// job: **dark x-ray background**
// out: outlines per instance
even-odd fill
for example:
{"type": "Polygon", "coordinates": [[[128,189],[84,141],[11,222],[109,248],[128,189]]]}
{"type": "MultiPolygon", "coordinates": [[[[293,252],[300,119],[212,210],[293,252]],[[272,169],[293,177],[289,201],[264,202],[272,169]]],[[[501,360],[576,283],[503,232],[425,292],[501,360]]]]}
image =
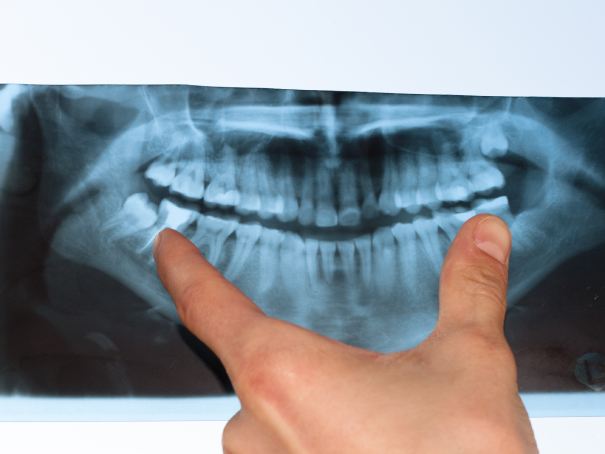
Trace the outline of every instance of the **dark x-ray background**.
{"type": "MultiPolygon", "coordinates": [[[[469,125],[489,129],[505,115],[503,130],[541,157],[534,162],[526,156],[513,160],[518,173],[527,170],[528,175],[503,188],[547,193],[544,214],[535,223],[534,250],[521,252],[511,261],[511,284],[518,286],[509,305],[505,330],[517,360],[521,391],[597,391],[605,348],[605,244],[603,240],[605,199],[605,100],[562,98],[493,98],[321,92],[169,86],[0,86],[0,178],[2,189],[0,227],[0,393],[9,394],[68,396],[191,396],[229,393],[233,391],[218,359],[179,324],[158,289],[146,290],[155,277],[138,270],[131,262],[133,250],[140,250],[141,270],[150,270],[148,250],[135,243],[100,240],[113,233],[102,228],[114,210],[97,210],[107,186],[130,185],[165,150],[185,149],[190,141],[200,144],[228,140],[211,135],[219,129],[224,136],[244,133],[246,147],[272,144],[267,135],[289,142],[288,152],[296,154],[303,140],[318,145],[312,154],[315,161],[366,153],[375,145],[363,128],[371,123],[384,141],[391,128],[414,136],[412,143],[423,143],[426,131],[459,130],[469,125]],[[353,127],[366,144],[354,150],[346,150],[336,124],[353,127]],[[509,115],[529,118],[540,126],[534,137],[514,129],[534,126],[508,125],[509,115]],[[531,169],[543,166],[551,176],[545,189],[533,187],[531,169]],[[120,176],[113,168],[133,169],[132,175],[120,176]],[[310,135],[292,128],[300,122],[310,135]],[[141,135],[123,142],[127,132],[141,135]],[[140,152],[140,145],[153,151],[140,152]]],[[[358,324],[340,324],[340,331],[323,319],[348,320],[345,293],[342,302],[321,301],[316,319],[299,319],[299,312],[282,311],[269,300],[264,310],[348,342],[386,351],[415,344],[431,329],[437,302],[427,300],[421,331],[407,337],[404,323],[400,339],[373,342],[374,330],[350,332],[365,324],[381,329],[382,320],[403,316],[387,305],[373,317],[371,308],[358,324]]],[[[420,270],[417,292],[428,298],[436,295],[437,277],[423,279],[420,270]]],[[[238,281],[248,293],[254,292],[255,277],[238,281]]],[[[303,294],[290,305],[312,304],[312,296],[303,294]]],[[[396,289],[382,299],[391,301],[396,294],[406,295],[396,289]]],[[[512,210],[515,217],[524,210],[524,201],[512,210]]],[[[494,161],[504,157],[486,152],[494,161]]],[[[263,307],[263,296],[254,299],[263,307]]]]}

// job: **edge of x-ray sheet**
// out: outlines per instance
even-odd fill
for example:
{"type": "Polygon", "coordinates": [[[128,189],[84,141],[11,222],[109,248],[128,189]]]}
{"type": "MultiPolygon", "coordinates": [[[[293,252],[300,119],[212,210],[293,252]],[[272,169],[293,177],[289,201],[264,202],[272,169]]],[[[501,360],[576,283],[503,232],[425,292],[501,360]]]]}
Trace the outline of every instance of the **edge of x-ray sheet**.
{"type": "MultiPolygon", "coordinates": [[[[3,48],[0,83],[173,83],[205,85],[396,92],[401,93],[558,96],[605,96],[605,60],[601,58],[605,32],[600,23],[605,14],[605,3],[586,1],[569,3],[548,1],[484,3],[470,0],[437,6],[434,1],[403,4],[386,0],[382,9],[370,15],[362,2],[301,2],[284,10],[272,1],[208,4],[178,1],[167,3],[134,1],[127,3],[112,1],[85,3],[65,0],[51,3],[24,1],[4,4],[0,40],[11,45],[3,48]],[[330,18],[343,17],[342,10],[348,13],[340,24],[330,18]],[[362,24],[366,33],[354,33],[362,24]]],[[[238,400],[234,397],[170,399],[61,399],[9,397],[0,399],[0,420],[74,420],[227,419],[239,408],[238,400]]],[[[523,398],[531,416],[605,416],[605,394],[599,393],[526,394],[523,398]]]]}
{"type": "MultiPolygon", "coordinates": [[[[0,398],[0,421],[165,421],[228,420],[241,408],[238,398],[229,396],[219,397],[162,398],[71,398],[27,397],[16,396],[0,398]]],[[[588,393],[526,393],[521,396],[531,418],[554,417],[605,417],[605,395],[588,393]]]]}

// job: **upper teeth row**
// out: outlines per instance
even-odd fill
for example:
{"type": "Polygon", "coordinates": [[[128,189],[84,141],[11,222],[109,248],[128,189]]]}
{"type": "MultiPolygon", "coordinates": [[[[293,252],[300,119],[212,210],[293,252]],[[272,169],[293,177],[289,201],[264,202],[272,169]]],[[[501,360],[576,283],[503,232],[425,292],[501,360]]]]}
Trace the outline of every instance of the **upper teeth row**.
{"type": "Polygon", "coordinates": [[[240,156],[229,146],[225,146],[217,160],[182,160],[160,158],[151,163],[145,172],[145,177],[155,185],[193,200],[202,200],[210,206],[232,207],[240,214],[257,214],[263,218],[275,217],[284,222],[297,221],[304,225],[314,224],[319,227],[358,226],[362,217],[371,218],[379,214],[396,215],[402,210],[415,215],[425,205],[435,210],[442,202],[467,201],[474,195],[502,187],[505,182],[503,174],[490,162],[478,156],[461,163],[450,154],[443,154],[437,157],[427,152],[391,154],[385,156],[382,175],[379,181],[372,181],[368,160],[344,161],[337,170],[306,158],[295,164],[292,158],[284,154],[275,165],[265,153],[250,152],[240,156]]]}

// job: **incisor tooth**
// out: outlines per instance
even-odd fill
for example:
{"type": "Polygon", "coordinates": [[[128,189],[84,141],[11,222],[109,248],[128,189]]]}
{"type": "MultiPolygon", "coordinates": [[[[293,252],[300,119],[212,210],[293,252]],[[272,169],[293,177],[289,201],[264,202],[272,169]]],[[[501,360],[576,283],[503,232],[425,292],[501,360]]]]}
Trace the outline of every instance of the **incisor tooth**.
{"type": "Polygon", "coordinates": [[[380,292],[388,291],[392,288],[395,281],[396,273],[395,241],[391,229],[385,228],[380,228],[372,235],[372,244],[374,263],[374,272],[377,278],[378,284],[376,290],[380,292]]]}
{"type": "Polygon", "coordinates": [[[309,225],[314,222],[315,218],[314,199],[314,174],[311,161],[306,158],[304,168],[304,176],[302,182],[300,207],[298,217],[299,222],[304,226],[309,225]]]}
{"type": "Polygon", "coordinates": [[[339,185],[338,190],[339,205],[338,216],[338,224],[345,226],[355,226],[360,223],[361,213],[358,203],[357,183],[353,164],[349,162],[345,162],[338,176],[338,181],[339,185]]]}
{"type": "Polygon", "coordinates": [[[319,245],[322,267],[322,271],[324,279],[327,283],[331,283],[333,279],[335,270],[335,253],[336,247],[334,242],[324,241],[320,241],[319,245]]]}
{"type": "Polygon", "coordinates": [[[399,209],[396,203],[396,196],[398,193],[398,174],[394,157],[389,153],[387,153],[383,160],[384,164],[382,180],[382,189],[380,194],[378,203],[381,210],[388,215],[394,215],[398,213],[399,209]]]}
{"type": "Polygon", "coordinates": [[[330,169],[329,169],[322,165],[321,164],[317,172],[317,184],[316,188],[317,198],[317,208],[315,216],[315,224],[319,227],[333,227],[337,225],[338,217],[335,209],[333,187],[330,169]]]}
{"type": "Polygon", "coordinates": [[[355,249],[354,245],[352,241],[340,241],[335,244],[342,264],[342,268],[347,282],[352,283],[355,279],[355,249]]]}
{"type": "Polygon", "coordinates": [[[371,239],[368,235],[364,235],[355,239],[354,242],[356,248],[359,254],[360,260],[360,268],[362,280],[363,284],[367,287],[369,287],[371,283],[372,273],[372,250],[371,239]]]}
{"type": "Polygon", "coordinates": [[[305,255],[305,261],[307,273],[307,277],[310,288],[314,290],[317,286],[319,281],[318,264],[319,257],[318,250],[319,247],[318,242],[316,239],[309,238],[304,241],[305,255]]]}
{"type": "Polygon", "coordinates": [[[369,164],[366,159],[361,159],[359,163],[360,168],[359,179],[361,192],[363,200],[361,211],[364,218],[369,219],[376,217],[378,213],[378,204],[375,196],[374,189],[370,175],[369,164]]]}

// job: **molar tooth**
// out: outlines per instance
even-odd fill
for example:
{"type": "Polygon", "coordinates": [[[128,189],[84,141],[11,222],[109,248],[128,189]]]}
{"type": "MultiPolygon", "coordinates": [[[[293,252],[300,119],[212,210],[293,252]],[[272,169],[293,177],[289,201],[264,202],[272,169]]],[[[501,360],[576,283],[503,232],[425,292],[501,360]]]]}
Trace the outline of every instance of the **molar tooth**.
{"type": "Polygon", "coordinates": [[[382,227],[377,230],[372,237],[372,243],[375,275],[378,276],[378,284],[376,290],[383,293],[392,289],[395,281],[396,273],[395,241],[391,229],[382,227]]]}
{"type": "Polygon", "coordinates": [[[202,162],[188,162],[179,166],[181,168],[177,173],[170,186],[170,190],[171,192],[180,194],[190,199],[200,200],[202,198],[204,191],[204,167],[202,162]]]}
{"type": "Polygon", "coordinates": [[[431,264],[434,270],[438,275],[440,272],[443,257],[441,253],[441,247],[439,243],[437,223],[432,220],[419,218],[421,219],[415,219],[412,224],[417,235],[420,239],[431,264]]]}
{"type": "Polygon", "coordinates": [[[482,160],[473,160],[468,163],[468,171],[472,189],[474,193],[479,193],[494,189],[501,189],[505,183],[505,178],[501,171],[494,165],[482,160]]]}
{"type": "Polygon", "coordinates": [[[338,220],[340,225],[347,226],[356,226],[360,224],[361,212],[358,205],[358,200],[357,185],[353,163],[345,162],[338,176],[338,181],[339,185],[338,192],[339,203],[338,220]]]}
{"type": "Polygon", "coordinates": [[[418,213],[421,207],[418,204],[416,200],[416,192],[418,184],[417,166],[415,164],[413,155],[407,155],[402,153],[399,158],[400,186],[396,200],[399,208],[403,208],[407,213],[414,214],[418,213]]]}
{"type": "Polygon", "coordinates": [[[336,248],[339,255],[341,261],[344,274],[347,282],[351,283],[355,281],[355,247],[352,241],[340,241],[336,243],[336,248]]]}
{"type": "Polygon", "coordinates": [[[283,211],[276,216],[283,222],[290,222],[295,220],[298,215],[298,204],[294,187],[293,181],[291,161],[286,155],[282,155],[280,161],[278,182],[280,186],[280,191],[279,192],[283,198],[283,211]]]}
{"type": "Polygon", "coordinates": [[[108,220],[102,227],[103,231],[111,231],[115,230],[115,234],[112,237],[129,235],[137,231],[146,229],[152,227],[156,222],[158,218],[157,212],[158,208],[154,203],[150,201],[148,194],[144,193],[134,193],[126,198],[119,212],[108,220]]]}
{"type": "Polygon", "coordinates": [[[354,239],[354,243],[357,250],[359,254],[360,260],[360,266],[362,281],[366,287],[370,287],[372,275],[372,250],[371,239],[369,235],[365,235],[354,239]]]}
{"type": "Polygon", "coordinates": [[[395,215],[400,211],[396,203],[396,194],[398,194],[398,174],[395,163],[395,160],[391,153],[387,153],[384,159],[384,166],[382,180],[382,189],[379,198],[379,208],[385,213],[389,215],[395,215]]]}
{"type": "Polygon", "coordinates": [[[334,242],[326,241],[320,241],[319,246],[321,259],[322,269],[324,280],[328,283],[332,283],[335,270],[335,256],[336,246],[334,242]]]}
{"type": "Polygon", "coordinates": [[[500,217],[510,225],[514,219],[510,209],[509,201],[507,196],[501,196],[493,199],[477,199],[472,205],[473,209],[478,213],[487,213],[496,215],[500,217]]]}
{"type": "Polygon", "coordinates": [[[317,174],[316,187],[317,191],[317,208],[315,216],[315,224],[319,227],[333,227],[337,225],[338,219],[334,204],[333,184],[330,170],[324,166],[320,164],[317,174]]]}
{"type": "Polygon", "coordinates": [[[177,163],[169,160],[163,156],[153,161],[147,168],[144,173],[145,178],[151,181],[155,185],[159,187],[169,187],[176,175],[177,163]]]}
{"type": "Polygon", "coordinates": [[[369,219],[376,217],[379,211],[378,208],[378,204],[375,195],[368,163],[366,159],[361,159],[359,164],[360,168],[359,176],[361,193],[363,197],[362,209],[361,210],[364,218],[369,219]]]}
{"type": "Polygon", "coordinates": [[[196,231],[192,238],[192,242],[197,245],[207,244],[209,249],[208,254],[206,257],[209,262],[217,267],[224,244],[228,237],[235,231],[237,224],[236,220],[228,219],[224,219],[208,215],[203,215],[199,214],[197,220],[196,231]]]}
{"type": "Polygon", "coordinates": [[[167,199],[163,199],[159,206],[159,220],[162,228],[169,228],[180,231],[185,229],[187,227],[195,220],[196,212],[179,206],[167,199]]]}
{"type": "Polygon", "coordinates": [[[275,281],[276,276],[278,272],[278,262],[279,248],[284,236],[283,232],[273,229],[263,229],[260,237],[259,260],[259,268],[260,272],[259,283],[259,291],[263,293],[271,289],[275,281]]]}
{"type": "Polygon", "coordinates": [[[441,201],[450,202],[463,201],[467,201],[472,192],[469,189],[469,182],[465,179],[465,175],[460,165],[453,158],[449,152],[445,151],[440,155],[438,165],[438,182],[435,191],[437,198],[441,201]]]}
{"type": "Polygon", "coordinates": [[[495,158],[503,156],[508,152],[509,144],[506,136],[500,125],[495,122],[487,125],[483,131],[480,143],[480,150],[483,155],[489,158],[495,158]]]}
{"type": "Polygon", "coordinates": [[[240,199],[240,195],[236,188],[236,183],[235,179],[236,175],[235,151],[227,145],[225,145],[220,156],[214,164],[214,169],[210,176],[211,180],[205,191],[204,201],[211,204],[215,204],[227,206],[235,206],[239,204],[240,199]]]}
{"type": "Polygon", "coordinates": [[[241,160],[239,180],[241,190],[239,203],[235,206],[235,211],[240,214],[245,215],[252,213],[257,213],[260,209],[261,204],[258,190],[256,156],[256,152],[253,151],[246,154],[241,160]]]}
{"type": "Polygon", "coordinates": [[[475,210],[463,211],[465,212],[456,213],[448,212],[440,213],[434,218],[438,225],[445,234],[449,241],[453,241],[459,229],[466,221],[477,214],[475,210]]]}
{"type": "Polygon", "coordinates": [[[225,276],[229,279],[232,280],[238,277],[242,270],[254,246],[261,236],[262,228],[259,224],[239,224],[235,230],[236,242],[231,260],[225,272],[225,276]]]}
{"type": "Polygon", "coordinates": [[[315,220],[314,197],[314,174],[311,161],[306,158],[304,168],[304,173],[302,181],[300,208],[298,215],[299,222],[304,226],[309,225],[315,220]]]}
{"type": "Polygon", "coordinates": [[[309,238],[304,241],[305,255],[305,260],[308,282],[311,289],[315,289],[319,281],[318,264],[319,255],[318,252],[319,245],[317,240],[309,238]]]}
{"type": "Polygon", "coordinates": [[[416,201],[419,206],[428,206],[435,209],[439,204],[434,190],[437,180],[437,171],[434,158],[430,156],[428,151],[424,150],[420,150],[418,154],[418,188],[416,194],[416,201]]]}

